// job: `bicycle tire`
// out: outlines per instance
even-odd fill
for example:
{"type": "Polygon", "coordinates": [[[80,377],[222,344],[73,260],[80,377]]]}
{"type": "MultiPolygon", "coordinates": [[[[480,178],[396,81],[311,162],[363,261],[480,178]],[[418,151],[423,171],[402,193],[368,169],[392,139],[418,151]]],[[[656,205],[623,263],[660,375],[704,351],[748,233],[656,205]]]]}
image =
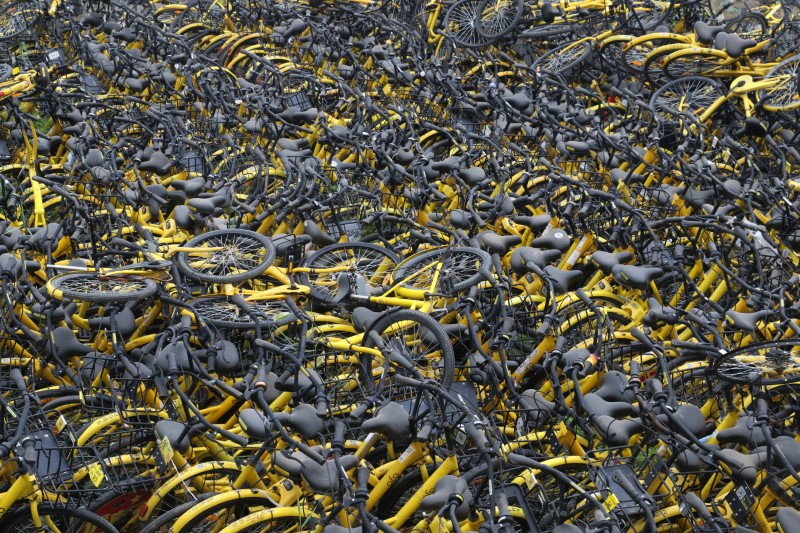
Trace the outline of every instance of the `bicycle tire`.
{"type": "Polygon", "coordinates": [[[203,533],[207,531],[219,531],[220,526],[227,525],[242,518],[249,516],[267,506],[270,500],[264,497],[242,495],[239,499],[234,502],[226,500],[219,502],[213,502],[211,498],[193,506],[183,514],[187,521],[180,527],[175,526],[171,529],[172,533],[203,533]]]}
{"type": "Polygon", "coordinates": [[[316,515],[310,513],[306,514],[296,507],[280,507],[273,509],[266,509],[233,522],[218,533],[261,533],[265,531],[272,533],[290,532],[295,533],[321,533],[322,525],[316,515]]]}
{"type": "Polygon", "coordinates": [[[33,5],[26,5],[21,2],[10,2],[3,5],[0,9],[0,36],[0,42],[14,38],[27,31],[36,23],[40,16],[39,10],[35,9],[33,5]]]}
{"type": "Polygon", "coordinates": [[[782,348],[790,349],[798,346],[798,340],[784,340],[782,341],[772,341],[753,344],[733,349],[713,360],[712,369],[719,379],[733,384],[750,385],[757,384],[763,386],[786,384],[800,382],[800,372],[790,377],[764,377],[764,369],[768,368],[783,376],[783,369],[789,368],[785,363],[794,362],[793,368],[800,369],[800,357],[782,348]],[[760,361],[746,361],[746,358],[760,359],[760,361]]]}
{"type": "Polygon", "coordinates": [[[728,33],[734,33],[744,39],[754,39],[759,42],[769,37],[769,24],[764,16],[759,13],[751,12],[746,12],[727,22],[726,22],[724,31],[728,33]]]}
{"type": "Polygon", "coordinates": [[[274,260],[276,254],[274,245],[270,239],[256,232],[240,229],[214,230],[198,236],[185,243],[186,248],[199,248],[203,246],[224,249],[212,252],[210,257],[205,253],[200,253],[198,259],[192,259],[199,255],[195,252],[180,251],[176,255],[176,265],[187,276],[198,281],[209,283],[225,283],[236,284],[258,276],[268,269],[274,260]]]}
{"type": "Polygon", "coordinates": [[[140,533],[160,533],[169,530],[176,520],[182,516],[199,502],[213,496],[215,494],[199,494],[195,500],[186,502],[168,510],[157,516],[152,520],[145,524],[140,533]]]}
{"type": "Polygon", "coordinates": [[[300,284],[309,286],[311,296],[325,305],[332,305],[336,303],[335,299],[339,290],[339,280],[342,273],[353,274],[361,274],[363,280],[371,287],[376,287],[380,285],[386,273],[397,265],[400,261],[399,257],[390,250],[384,247],[367,243],[337,243],[323,248],[305,258],[300,266],[312,269],[317,268],[334,268],[350,265],[346,271],[338,272],[298,272],[298,280],[300,284]]]}
{"type": "Polygon", "coordinates": [[[671,17],[675,10],[675,0],[669,0],[668,2],[649,0],[640,0],[634,3],[632,11],[634,13],[629,20],[634,23],[634,29],[649,32],[666,22],[671,17]]]}
{"type": "Polygon", "coordinates": [[[443,34],[459,46],[470,48],[477,48],[491,44],[492,40],[482,37],[478,32],[476,27],[480,4],[483,0],[460,0],[449,8],[445,14],[443,21],[443,34]]]}
{"type": "Polygon", "coordinates": [[[475,25],[477,33],[482,37],[486,39],[495,40],[500,39],[515,29],[518,25],[524,13],[525,7],[524,0],[482,0],[478,7],[478,12],[475,25]]]}
{"type": "Polygon", "coordinates": [[[588,40],[577,42],[567,42],[559,45],[544,54],[534,61],[532,68],[538,71],[544,71],[553,73],[557,73],[563,76],[567,76],[578,66],[589,60],[593,50],[592,44],[588,40]]]}
{"type": "Polygon", "coordinates": [[[58,275],[50,279],[47,283],[49,293],[55,298],[59,300],[63,298],[94,303],[104,303],[123,302],[147,299],[158,291],[158,285],[150,279],[133,276],[122,276],[116,277],[106,276],[102,277],[96,273],[75,272],[58,275]]]}
{"type": "Polygon", "coordinates": [[[662,69],[667,77],[674,80],[690,76],[712,76],[725,67],[724,61],[728,58],[727,54],[722,51],[705,48],[689,48],[674,52],[662,58],[662,69]]]}
{"type": "Polygon", "coordinates": [[[766,75],[764,79],[772,79],[780,77],[785,77],[785,82],[771,88],[758,90],[758,98],[765,110],[774,112],[783,111],[791,111],[800,108],[800,56],[793,56],[781,62],[770,70],[766,75]]]}
{"type": "Polygon", "coordinates": [[[655,91],[651,96],[650,105],[660,114],[664,113],[664,118],[672,119],[679,116],[683,113],[690,113],[696,116],[700,114],[719,98],[725,95],[726,91],[722,84],[713,79],[700,76],[688,76],[667,83],[655,91]]]}
{"type": "MultiPolygon", "coordinates": [[[[216,327],[232,329],[255,329],[256,323],[252,317],[246,313],[227,296],[207,296],[190,302],[197,313],[203,320],[216,327]]],[[[260,325],[267,330],[295,321],[296,317],[283,300],[248,301],[251,311],[261,318],[260,325]]]]}
{"type": "MultiPolygon", "coordinates": [[[[50,525],[45,525],[45,532],[74,533],[86,531],[86,524],[94,527],[93,533],[119,533],[116,528],[106,520],[83,508],[65,508],[46,503],[39,503],[38,508],[39,516],[44,522],[47,518],[55,527],[54,531],[50,525]]],[[[42,529],[36,527],[32,519],[30,507],[26,506],[11,512],[0,521],[0,525],[16,533],[42,533],[42,529]]]]}
{"type": "MultiPolygon", "coordinates": [[[[445,268],[452,264],[451,268],[442,272],[448,276],[452,292],[460,292],[475,285],[481,281],[483,277],[480,271],[491,264],[491,258],[489,254],[477,248],[467,247],[446,247],[426,251],[411,256],[397,265],[394,271],[393,281],[400,281],[405,280],[432,263],[443,261],[445,268]]],[[[418,275],[412,278],[412,282],[401,282],[401,286],[405,288],[423,290],[429,290],[432,280],[433,269],[429,268],[425,275],[418,275]]],[[[439,285],[443,284],[441,274],[439,285]]]]}
{"type": "MultiPolygon", "coordinates": [[[[368,348],[377,348],[370,334],[371,331],[381,337],[383,343],[407,357],[423,375],[434,379],[447,389],[453,384],[455,369],[455,358],[452,344],[447,334],[438,322],[427,314],[412,309],[398,309],[379,318],[365,333],[363,344],[368,348]]],[[[374,388],[373,369],[376,368],[374,355],[361,354],[360,375],[366,389],[374,388]]],[[[397,395],[388,394],[388,396],[398,400],[397,395]]]]}

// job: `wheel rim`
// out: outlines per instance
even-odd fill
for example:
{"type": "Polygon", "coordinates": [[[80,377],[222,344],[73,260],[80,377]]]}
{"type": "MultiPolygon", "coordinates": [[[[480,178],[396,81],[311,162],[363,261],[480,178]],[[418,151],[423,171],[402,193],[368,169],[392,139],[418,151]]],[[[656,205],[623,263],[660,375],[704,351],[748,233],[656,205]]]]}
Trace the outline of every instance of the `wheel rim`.
{"type": "Polygon", "coordinates": [[[264,244],[246,235],[230,234],[209,237],[201,246],[215,249],[204,253],[200,251],[191,252],[186,254],[186,263],[189,268],[202,273],[223,278],[255,270],[262,265],[268,254],[268,250],[264,244]]]}

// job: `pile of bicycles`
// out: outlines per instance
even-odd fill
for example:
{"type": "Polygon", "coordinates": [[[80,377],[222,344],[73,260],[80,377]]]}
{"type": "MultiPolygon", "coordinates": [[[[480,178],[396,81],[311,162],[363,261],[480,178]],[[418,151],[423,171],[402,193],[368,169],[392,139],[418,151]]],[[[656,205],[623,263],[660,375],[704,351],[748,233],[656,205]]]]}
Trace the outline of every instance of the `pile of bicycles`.
{"type": "Polygon", "coordinates": [[[0,17],[0,525],[31,532],[304,532],[759,533],[800,531],[800,139],[800,4],[790,1],[737,9],[702,0],[440,1],[359,0],[190,0],[174,4],[137,0],[1,0],[0,17]]]}

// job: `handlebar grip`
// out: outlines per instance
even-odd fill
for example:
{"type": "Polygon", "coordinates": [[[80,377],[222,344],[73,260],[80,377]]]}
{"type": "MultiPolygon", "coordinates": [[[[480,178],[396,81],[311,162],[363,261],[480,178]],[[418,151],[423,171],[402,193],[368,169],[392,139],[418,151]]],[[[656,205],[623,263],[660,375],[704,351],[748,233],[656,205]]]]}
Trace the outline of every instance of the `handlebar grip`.
{"type": "Polygon", "coordinates": [[[630,331],[631,335],[644,345],[649,349],[655,351],[655,347],[652,342],[650,338],[643,332],[639,329],[634,327],[630,331]]]}
{"type": "Polygon", "coordinates": [[[477,445],[479,450],[483,452],[490,450],[491,446],[482,428],[477,427],[474,422],[469,422],[465,424],[464,428],[467,434],[473,441],[477,445]]]}
{"type": "Polygon", "coordinates": [[[430,421],[426,421],[418,432],[417,435],[417,439],[423,442],[429,441],[433,429],[433,425],[430,421]]]}
{"type": "Polygon", "coordinates": [[[684,501],[694,510],[698,513],[698,515],[706,521],[710,521],[712,519],[712,515],[702,500],[693,492],[688,492],[684,494],[684,501]]]}
{"type": "Polygon", "coordinates": [[[10,376],[16,387],[18,391],[23,392],[27,391],[27,385],[21,371],[18,367],[13,367],[10,371],[10,376]]]}
{"type": "Polygon", "coordinates": [[[23,458],[24,462],[31,465],[37,463],[37,451],[35,447],[32,442],[26,440],[26,443],[23,458]],[[30,445],[27,445],[27,442],[30,442],[30,445]]]}
{"type": "Polygon", "coordinates": [[[319,464],[325,464],[325,459],[321,455],[312,449],[308,446],[301,442],[297,442],[297,448],[304,454],[319,464]]]}
{"type": "Polygon", "coordinates": [[[253,385],[259,388],[266,389],[267,387],[266,379],[267,373],[266,371],[267,367],[262,364],[257,367],[254,379],[253,380],[253,385]]]}
{"type": "Polygon", "coordinates": [[[371,473],[369,468],[365,466],[357,468],[356,475],[356,482],[359,489],[368,489],[368,485],[369,479],[371,473]]]}
{"type": "Polygon", "coordinates": [[[639,362],[635,360],[631,360],[630,363],[630,373],[631,377],[635,377],[638,378],[640,371],[639,362]]]}
{"type": "Polygon", "coordinates": [[[362,419],[367,411],[371,405],[369,402],[365,402],[360,405],[354,410],[350,412],[349,417],[355,420],[362,419]]]}
{"type": "Polygon", "coordinates": [[[756,420],[761,421],[769,421],[769,404],[766,398],[759,397],[757,401],[757,407],[756,420]]]}

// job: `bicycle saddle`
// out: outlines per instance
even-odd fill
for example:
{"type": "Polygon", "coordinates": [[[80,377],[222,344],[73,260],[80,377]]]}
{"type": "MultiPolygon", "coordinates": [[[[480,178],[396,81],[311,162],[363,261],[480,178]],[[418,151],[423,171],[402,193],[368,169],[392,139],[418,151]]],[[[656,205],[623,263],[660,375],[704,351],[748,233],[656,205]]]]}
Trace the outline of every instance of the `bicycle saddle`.
{"type": "Polygon", "coordinates": [[[612,268],[612,275],[617,282],[623,285],[635,288],[641,290],[646,290],[650,288],[650,283],[664,274],[664,271],[658,267],[651,267],[631,265],[618,265],[612,268]]]}
{"type": "Polygon", "coordinates": [[[57,357],[64,360],[74,357],[80,357],[93,351],[90,347],[80,342],[70,328],[64,326],[60,326],[53,330],[48,338],[46,353],[53,353],[57,357]]]}
{"type": "MultiPolygon", "coordinates": [[[[278,469],[286,473],[287,477],[294,481],[300,481],[304,462],[307,461],[317,464],[303,453],[299,451],[289,452],[285,450],[281,450],[276,452],[271,456],[272,464],[278,469]]],[[[321,446],[314,446],[310,448],[317,453],[323,452],[321,446]]]]}
{"type": "Polygon", "coordinates": [[[301,124],[313,122],[319,115],[319,111],[314,107],[304,110],[296,106],[289,106],[288,108],[278,114],[278,117],[285,122],[289,124],[299,125],[301,124]]]}
{"type": "Polygon", "coordinates": [[[724,44],[724,48],[728,55],[735,58],[740,57],[747,49],[758,45],[758,40],[742,38],[735,34],[729,34],[725,37],[724,44]]]}
{"type": "Polygon", "coordinates": [[[613,184],[617,184],[621,182],[624,183],[642,183],[644,180],[644,176],[641,174],[631,172],[617,168],[613,168],[610,172],[610,178],[613,184]]]}
{"type": "Polygon", "coordinates": [[[699,407],[691,404],[680,404],[677,409],[668,416],[662,414],[657,417],[666,422],[677,431],[679,427],[682,428],[699,438],[705,435],[707,431],[706,419],[699,407]]]}
{"type": "Polygon", "coordinates": [[[379,409],[377,413],[372,418],[365,421],[361,426],[361,431],[372,433],[376,433],[386,437],[393,442],[405,442],[410,440],[412,434],[410,420],[409,416],[405,409],[397,402],[391,401],[379,409]]]}
{"type": "Polygon", "coordinates": [[[192,198],[188,200],[186,205],[191,209],[203,216],[209,216],[215,213],[219,209],[225,206],[229,200],[226,196],[220,195],[212,196],[208,198],[192,198]]]}
{"type": "Polygon", "coordinates": [[[0,255],[0,272],[2,276],[8,279],[16,279],[23,273],[23,263],[14,255],[10,253],[4,253],[0,255]]]}
{"type": "Polygon", "coordinates": [[[611,252],[597,251],[590,256],[592,262],[603,272],[608,275],[615,266],[627,263],[633,259],[633,253],[626,251],[614,253],[611,252]]]}
{"type": "Polygon", "coordinates": [[[591,422],[601,438],[605,443],[611,446],[623,446],[628,445],[633,436],[640,434],[645,431],[645,427],[637,420],[628,419],[618,420],[610,416],[601,415],[593,417],[591,422]]]}
{"type": "Polygon", "coordinates": [[[779,531],[786,533],[800,533],[800,512],[790,507],[783,507],[776,512],[776,521],[779,526],[779,531]]]}
{"type": "Polygon", "coordinates": [[[544,215],[530,216],[518,216],[512,217],[512,221],[516,224],[523,225],[537,233],[545,229],[552,219],[551,215],[543,214],[544,215]]]}
{"type": "Polygon", "coordinates": [[[556,408],[555,403],[547,400],[538,390],[529,389],[522,392],[519,400],[519,404],[523,409],[519,414],[523,416],[526,423],[537,429],[541,428],[551,423],[556,414],[556,408]]]}
{"type": "Polygon", "coordinates": [[[314,407],[308,404],[300,404],[293,409],[290,413],[283,412],[275,413],[275,418],[282,424],[295,430],[305,439],[310,439],[317,438],[320,432],[324,427],[324,421],[318,416],[314,407]]]}
{"type": "Polygon", "coordinates": [[[752,449],[758,446],[762,446],[766,444],[766,440],[763,435],[761,427],[757,425],[756,417],[750,416],[742,416],[736,422],[733,427],[721,430],[717,433],[716,437],[719,442],[724,445],[736,444],[745,446],[752,449]]]}
{"type": "Polygon", "coordinates": [[[630,403],[636,400],[632,391],[628,388],[629,380],[627,376],[621,372],[616,370],[612,370],[603,375],[601,382],[601,386],[594,391],[595,394],[607,401],[622,401],[630,403]]]}
{"type": "Polygon", "coordinates": [[[458,176],[471,187],[474,187],[482,183],[486,180],[486,173],[484,169],[480,167],[470,167],[470,168],[458,170],[458,176]]]}
{"type": "Polygon", "coordinates": [[[726,313],[726,318],[735,328],[746,331],[755,332],[758,322],[763,320],[772,315],[772,310],[768,309],[764,309],[754,312],[739,312],[732,310],[728,310],[726,313]]]}
{"type": "Polygon", "coordinates": [[[153,150],[147,157],[147,159],[142,161],[139,166],[139,169],[148,172],[152,172],[161,177],[166,176],[175,164],[165,153],[153,150]]]}
{"type": "Polygon", "coordinates": [[[512,255],[510,263],[513,270],[519,275],[523,275],[532,271],[529,265],[532,264],[539,268],[543,268],[549,263],[558,259],[561,255],[561,251],[552,249],[544,250],[526,246],[521,246],[516,248],[512,255]]]}
{"type": "Polygon", "coordinates": [[[593,393],[587,393],[583,398],[581,405],[588,414],[590,418],[598,416],[609,416],[613,418],[620,418],[635,415],[636,410],[633,404],[623,401],[608,401],[593,393]]]}
{"type": "Polygon", "coordinates": [[[449,214],[450,221],[453,227],[460,229],[469,229],[473,226],[474,222],[474,218],[471,213],[460,209],[453,209],[449,214]]]}
{"type": "Polygon", "coordinates": [[[459,167],[462,163],[461,158],[457,156],[451,156],[443,160],[435,161],[431,162],[431,168],[439,172],[450,172],[454,170],[459,167]]]}
{"type": "Polygon", "coordinates": [[[433,493],[423,498],[419,505],[420,510],[430,513],[436,513],[449,502],[451,496],[457,494],[461,496],[461,501],[456,508],[456,518],[463,521],[469,514],[472,503],[472,494],[468,487],[467,482],[458,476],[446,475],[439,479],[435,484],[433,493]]]}
{"type": "MultiPolygon", "coordinates": [[[[308,459],[302,462],[302,466],[301,475],[303,479],[313,491],[317,493],[330,494],[337,493],[339,489],[341,481],[341,474],[334,460],[328,459],[321,465],[312,459],[308,459]]],[[[359,459],[354,455],[346,455],[339,458],[338,463],[344,471],[348,471],[358,465],[359,459]]]]}
{"type": "Polygon", "coordinates": [[[582,285],[584,277],[583,272],[576,270],[566,270],[550,265],[544,267],[545,272],[555,283],[556,292],[569,292],[577,289],[582,285]]]}
{"type": "Polygon", "coordinates": [[[513,235],[503,236],[499,235],[493,231],[489,230],[481,232],[476,236],[482,246],[481,247],[492,253],[496,253],[501,256],[505,255],[515,246],[522,242],[521,236],[513,235]]]}
{"type": "Polygon", "coordinates": [[[769,464],[769,455],[765,452],[744,454],[732,449],[724,449],[715,453],[716,458],[731,468],[731,476],[738,480],[743,481],[751,485],[755,483],[757,479],[759,470],[766,468],[769,464]]]}
{"type": "Polygon", "coordinates": [[[263,413],[253,408],[248,408],[241,411],[238,418],[239,424],[242,429],[248,437],[260,441],[265,441],[268,437],[268,421],[263,413]]]}
{"type": "Polygon", "coordinates": [[[172,448],[182,454],[187,452],[191,444],[191,437],[195,436],[199,433],[189,426],[180,422],[169,420],[161,420],[155,423],[154,430],[156,437],[159,439],[167,438],[172,448]]]}
{"type": "MultiPolygon", "coordinates": [[[[708,460],[696,452],[690,449],[685,449],[676,455],[675,464],[679,470],[685,472],[700,472],[710,470],[714,467],[708,460]]],[[[716,451],[720,449],[718,445],[707,444],[706,446],[711,448],[716,451]]]]}
{"type": "Polygon", "coordinates": [[[323,230],[314,222],[310,220],[303,221],[304,227],[304,231],[311,239],[314,244],[321,248],[336,243],[337,241],[323,230]]]}
{"type": "Polygon", "coordinates": [[[363,333],[369,329],[369,327],[385,314],[384,312],[373,311],[364,307],[356,307],[351,314],[351,320],[357,332],[363,333]]]}
{"type": "Polygon", "coordinates": [[[123,81],[122,86],[134,92],[138,93],[149,87],[151,81],[147,78],[143,78],[143,79],[131,77],[126,77],[123,81]]]}
{"type": "Polygon", "coordinates": [[[691,207],[698,209],[702,208],[703,205],[712,201],[719,193],[712,189],[702,190],[692,189],[688,189],[681,194],[683,198],[691,207]]]}
{"type": "Polygon", "coordinates": [[[280,138],[276,143],[278,148],[282,150],[293,152],[300,152],[306,150],[310,148],[310,142],[306,138],[296,139],[280,138]]]}
{"type": "MultiPolygon", "coordinates": [[[[800,444],[793,438],[786,435],[774,437],[773,442],[780,451],[795,470],[800,469],[800,444]]],[[[761,446],[752,450],[753,453],[769,452],[768,446],[761,446]]],[[[775,458],[773,453],[773,464],[776,466],[783,466],[781,462],[775,458]]]]}
{"type": "Polygon", "coordinates": [[[572,243],[572,238],[564,231],[560,229],[556,229],[549,234],[549,235],[536,238],[531,243],[532,247],[544,249],[554,249],[559,251],[562,253],[569,249],[572,243]]]}
{"type": "Polygon", "coordinates": [[[188,180],[174,180],[169,183],[175,189],[180,191],[190,198],[196,196],[202,192],[206,185],[206,178],[199,177],[188,180]]]}
{"type": "Polygon", "coordinates": [[[701,42],[708,44],[712,43],[718,34],[724,31],[725,27],[724,25],[717,26],[713,26],[701,21],[697,21],[694,25],[694,30],[701,42]]]}

